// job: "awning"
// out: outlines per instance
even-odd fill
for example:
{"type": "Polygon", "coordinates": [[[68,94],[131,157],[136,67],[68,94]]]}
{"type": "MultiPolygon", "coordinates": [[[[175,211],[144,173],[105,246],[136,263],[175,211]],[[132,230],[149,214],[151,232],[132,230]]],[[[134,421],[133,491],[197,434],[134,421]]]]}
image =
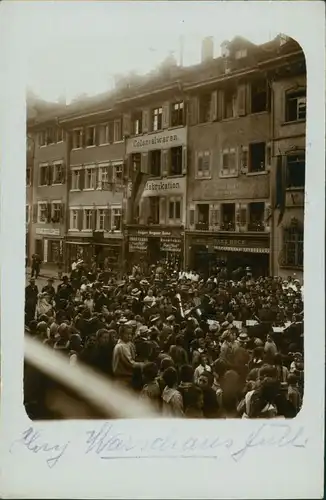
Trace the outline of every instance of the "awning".
{"type": "Polygon", "coordinates": [[[66,244],[81,245],[91,245],[91,243],[89,242],[72,241],[71,241],[66,241],[66,244]]]}
{"type": "Polygon", "coordinates": [[[214,246],[214,250],[230,251],[235,252],[257,253],[269,254],[271,249],[267,248],[263,248],[247,247],[239,247],[221,246],[214,246]]]}

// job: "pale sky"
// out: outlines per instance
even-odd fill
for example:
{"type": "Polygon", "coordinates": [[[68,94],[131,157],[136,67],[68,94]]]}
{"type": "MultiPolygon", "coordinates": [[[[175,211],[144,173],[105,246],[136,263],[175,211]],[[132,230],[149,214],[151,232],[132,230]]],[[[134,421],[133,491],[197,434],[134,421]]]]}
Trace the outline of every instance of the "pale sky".
{"type": "Polygon", "coordinates": [[[269,2],[171,2],[59,2],[28,2],[28,42],[29,51],[27,81],[30,88],[41,97],[48,100],[55,100],[65,92],[68,101],[83,93],[93,95],[113,87],[114,74],[126,74],[131,71],[143,74],[153,69],[173,50],[178,61],[180,56],[179,41],[181,34],[184,39],[184,65],[200,63],[201,41],[205,36],[213,36],[215,44],[215,55],[219,54],[221,42],[237,35],[243,36],[255,43],[262,43],[275,37],[282,30],[276,10],[268,8],[269,2]]]}

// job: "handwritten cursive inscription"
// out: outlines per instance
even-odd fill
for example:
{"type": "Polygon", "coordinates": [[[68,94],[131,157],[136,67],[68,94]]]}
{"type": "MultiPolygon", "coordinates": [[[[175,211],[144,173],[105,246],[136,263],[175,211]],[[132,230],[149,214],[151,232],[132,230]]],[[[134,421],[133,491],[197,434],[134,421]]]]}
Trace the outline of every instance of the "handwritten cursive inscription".
{"type": "Polygon", "coordinates": [[[255,448],[272,447],[282,448],[287,447],[305,448],[308,441],[304,436],[304,427],[294,430],[290,425],[277,423],[267,424],[263,423],[240,444],[231,437],[218,436],[208,437],[190,436],[184,439],[177,438],[177,433],[172,432],[162,436],[150,439],[140,440],[131,434],[115,433],[114,424],[104,424],[98,431],[94,430],[87,431],[86,447],[85,454],[94,453],[102,459],[143,458],[179,457],[190,458],[222,458],[223,453],[237,463],[251,450],[255,448]]]}
{"type": "Polygon", "coordinates": [[[58,444],[51,444],[45,441],[42,436],[41,432],[37,431],[32,427],[31,427],[24,431],[21,437],[17,440],[13,442],[10,448],[10,452],[12,453],[14,449],[20,445],[26,447],[30,451],[36,454],[40,454],[44,456],[47,464],[49,468],[53,468],[58,462],[62,457],[66,451],[70,442],[69,441],[62,445],[58,444]]]}
{"type": "MultiPolygon", "coordinates": [[[[259,423],[258,427],[243,439],[237,439],[223,435],[189,435],[182,438],[176,429],[172,429],[166,433],[142,438],[134,434],[117,431],[118,425],[114,423],[105,423],[97,429],[87,430],[84,441],[82,437],[81,447],[86,455],[92,455],[103,460],[163,458],[188,458],[218,459],[227,458],[236,463],[240,462],[247,455],[254,450],[269,448],[288,448],[305,449],[308,443],[303,427],[297,427],[281,422],[259,423]]],[[[63,444],[51,444],[43,437],[45,433],[30,427],[11,445],[10,452],[20,445],[25,447],[30,452],[44,456],[48,467],[53,468],[66,453],[70,440],[63,444]]]]}

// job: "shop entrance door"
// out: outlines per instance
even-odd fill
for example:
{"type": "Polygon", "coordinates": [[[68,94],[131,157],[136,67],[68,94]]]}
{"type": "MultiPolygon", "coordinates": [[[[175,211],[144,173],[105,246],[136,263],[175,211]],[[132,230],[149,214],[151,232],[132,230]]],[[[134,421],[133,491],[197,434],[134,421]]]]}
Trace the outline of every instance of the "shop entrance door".
{"type": "Polygon", "coordinates": [[[154,264],[158,262],[159,261],[161,257],[160,244],[160,238],[156,237],[152,237],[154,238],[149,238],[148,243],[148,259],[150,264],[154,264]]]}

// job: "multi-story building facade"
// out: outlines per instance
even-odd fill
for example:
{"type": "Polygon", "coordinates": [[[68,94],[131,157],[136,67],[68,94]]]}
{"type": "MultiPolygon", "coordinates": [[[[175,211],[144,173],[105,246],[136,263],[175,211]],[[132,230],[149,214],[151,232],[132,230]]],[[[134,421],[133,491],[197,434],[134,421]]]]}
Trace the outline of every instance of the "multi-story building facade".
{"type": "Polygon", "coordinates": [[[63,254],[67,268],[77,257],[89,261],[95,257],[99,266],[106,259],[110,267],[122,269],[134,262],[156,263],[159,259],[171,260],[183,267],[187,266],[207,271],[224,261],[230,269],[250,266],[256,275],[301,273],[303,262],[303,217],[305,154],[305,65],[303,52],[294,40],[279,37],[271,42],[257,46],[241,38],[222,44],[222,57],[214,59],[212,40],[206,38],[202,48],[202,63],[183,69],[170,60],[152,75],[125,82],[112,92],[78,102],[41,117],[31,132],[37,137],[33,151],[32,192],[27,191],[27,199],[33,199],[29,229],[29,251],[40,253],[45,263],[55,261],[58,253],[63,254]]]}
{"type": "Polygon", "coordinates": [[[304,213],[306,154],[305,156],[306,114],[306,70],[303,52],[299,50],[289,60],[289,65],[277,69],[271,68],[274,76],[272,85],[273,91],[273,139],[275,162],[275,175],[273,179],[273,205],[275,209],[272,220],[273,237],[271,241],[271,248],[273,259],[271,263],[271,272],[276,275],[284,277],[296,275],[298,279],[303,280],[304,213]]]}
{"type": "Polygon", "coordinates": [[[121,267],[123,258],[123,228],[124,170],[125,146],[123,130],[123,117],[117,109],[103,109],[103,102],[100,111],[84,110],[65,116],[60,122],[66,132],[68,139],[67,143],[69,163],[68,188],[69,204],[67,213],[66,252],[66,260],[69,265],[75,260],[80,258],[90,263],[94,256],[99,266],[106,258],[109,266],[113,268],[121,267]]]}
{"type": "Polygon", "coordinates": [[[126,253],[129,263],[143,261],[149,264],[155,263],[161,259],[167,259],[178,265],[182,263],[184,250],[184,229],[186,218],[187,137],[186,116],[186,101],[178,75],[171,73],[169,82],[163,78],[154,91],[152,87],[128,100],[125,105],[129,108],[130,126],[130,135],[126,143],[126,150],[129,178],[133,185],[138,187],[136,191],[131,190],[129,201],[133,206],[126,225],[127,239],[126,253]]]}
{"type": "Polygon", "coordinates": [[[29,257],[34,253],[39,254],[43,262],[43,266],[56,269],[59,262],[63,262],[64,257],[65,214],[67,198],[67,163],[65,133],[56,121],[60,111],[56,110],[43,114],[39,120],[33,123],[28,132],[32,138],[30,142],[33,153],[33,167],[31,175],[31,187],[26,189],[32,189],[30,197],[33,201],[29,216],[31,220],[29,235],[29,257]]]}
{"type": "MultiPolygon", "coordinates": [[[[278,89],[273,82],[276,69],[291,65],[291,55],[283,54],[278,41],[258,47],[241,39],[235,39],[232,43],[223,45],[223,57],[216,61],[209,78],[194,81],[184,87],[190,95],[189,132],[190,163],[187,192],[187,202],[188,206],[186,236],[186,262],[190,267],[210,268],[223,262],[231,269],[249,266],[256,275],[266,275],[274,271],[275,249],[273,243],[273,195],[275,164],[274,149],[275,129],[280,129],[281,123],[275,123],[275,108],[278,99],[272,94],[278,89]]],[[[300,51],[296,44],[289,53],[300,51]]]]}

